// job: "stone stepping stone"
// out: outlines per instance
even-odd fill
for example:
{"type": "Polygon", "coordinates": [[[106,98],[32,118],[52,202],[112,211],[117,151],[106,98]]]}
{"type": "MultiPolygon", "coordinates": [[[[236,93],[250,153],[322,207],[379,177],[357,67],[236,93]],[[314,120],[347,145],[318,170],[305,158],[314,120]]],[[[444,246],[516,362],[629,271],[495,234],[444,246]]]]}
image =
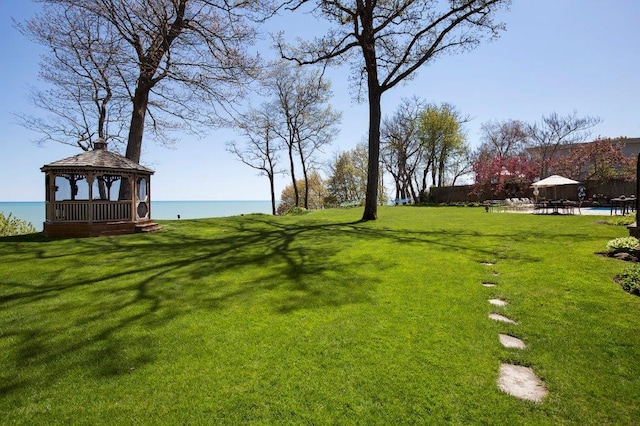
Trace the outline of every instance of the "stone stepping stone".
{"type": "Polygon", "coordinates": [[[504,347],[509,348],[525,349],[526,348],[526,344],[521,340],[515,337],[508,335],[503,334],[499,334],[499,338],[500,342],[504,347]]]}
{"type": "Polygon", "coordinates": [[[509,303],[507,301],[500,299],[489,299],[488,302],[493,305],[496,306],[505,306],[509,303]]]}
{"type": "Polygon", "coordinates": [[[489,316],[489,318],[494,320],[497,321],[513,324],[517,324],[517,322],[505,316],[495,313],[491,313],[487,316],[489,316]]]}
{"type": "Polygon", "coordinates": [[[526,400],[536,402],[541,402],[548,393],[543,383],[535,374],[531,368],[517,365],[504,363],[500,367],[500,372],[498,380],[498,387],[506,393],[515,397],[526,400]]]}
{"type": "Polygon", "coordinates": [[[493,266],[494,264],[494,263],[486,261],[481,262],[481,265],[486,266],[493,266]]]}
{"type": "Polygon", "coordinates": [[[497,285],[497,284],[490,282],[484,282],[482,285],[485,287],[489,288],[494,287],[498,286],[497,285]]]}

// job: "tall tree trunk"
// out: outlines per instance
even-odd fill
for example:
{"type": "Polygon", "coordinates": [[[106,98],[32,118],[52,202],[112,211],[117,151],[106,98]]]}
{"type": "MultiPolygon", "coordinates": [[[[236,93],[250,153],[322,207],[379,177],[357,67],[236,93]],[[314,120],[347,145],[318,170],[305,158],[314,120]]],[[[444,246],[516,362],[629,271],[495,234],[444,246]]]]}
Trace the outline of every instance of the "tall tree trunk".
{"type": "Polygon", "coordinates": [[[275,216],[277,212],[276,207],[275,188],[274,177],[273,173],[269,173],[268,175],[270,186],[271,203],[272,209],[272,215],[274,215],[275,216]]]}
{"type": "Polygon", "coordinates": [[[294,192],[295,202],[295,206],[299,208],[299,192],[296,181],[295,172],[295,165],[293,153],[293,147],[294,149],[293,141],[290,140],[288,144],[288,149],[290,164],[291,176],[292,180],[292,184],[294,192]]]}
{"type": "Polygon", "coordinates": [[[303,172],[305,185],[304,192],[304,208],[308,210],[309,208],[309,184],[307,171],[305,166],[303,164],[303,172]]]}
{"type": "Polygon", "coordinates": [[[369,87],[369,125],[368,148],[368,170],[365,207],[362,219],[364,221],[373,220],[377,220],[378,189],[379,179],[380,132],[381,114],[381,94],[376,83],[374,88],[370,82],[369,87]]]}
{"type": "Polygon", "coordinates": [[[367,76],[369,112],[368,157],[368,172],[365,205],[364,212],[362,217],[362,221],[377,220],[377,212],[379,181],[380,133],[381,117],[381,100],[382,92],[378,78],[377,61],[375,45],[375,35],[373,27],[373,5],[367,4],[363,12],[362,21],[362,48],[367,76]]]}
{"type": "Polygon", "coordinates": [[[275,183],[275,167],[274,160],[271,155],[270,144],[269,132],[267,129],[266,142],[266,147],[268,168],[266,171],[269,180],[272,211],[272,215],[276,216],[277,212],[276,206],[275,183]]]}
{"type": "Polygon", "coordinates": [[[441,159],[438,166],[438,182],[437,186],[440,187],[444,186],[444,182],[445,164],[445,160],[441,159]]]}
{"type": "Polygon", "coordinates": [[[428,178],[428,174],[429,170],[428,166],[423,170],[422,177],[420,191],[424,193],[426,193],[428,189],[428,183],[427,185],[428,178]]]}
{"type": "MultiPolygon", "coordinates": [[[[309,187],[308,172],[307,167],[303,153],[303,150],[299,135],[296,136],[297,142],[297,146],[298,152],[300,156],[300,159],[303,175],[305,185],[304,190],[304,208],[308,210],[309,208],[309,187]]],[[[297,128],[296,132],[299,130],[297,128]]]]}
{"type": "Polygon", "coordinates": [[[431,169],[431,185],[432,187],[436,187],[437,185],[437,168],[435,158],[431,169]]]}
{"type": "MultiPolygon", "coordinates": [[[[125,157],[137,163],[140,161],[145,119],[149,96],[151,86],[142,84],[139,82],[134,95],[133,102],[133,110],[130,124],[127,147],[125,157]]],[[[121,183],[119,194],[119,200],[131,200],[133,195],[131,192],[131,186],[126,178],[121,183]]]]}
{"type": "Polygon", "coordinates": [[[141,149],[143,137],[146,112],[149,98],[150,86],[139,84],[135,91],[133,102],[133,110],[130,125],[126,153],[126,158],[139,163],[141,155],[141,149]]]}
{"type": "MultiPolygon", "coordinates": [[[[150,92],[153,87],[162,78],[156,77],[154,82],[154,75],[158,70],[161,61],[170,49],[173,42],[185,28],[184,16],[186,10],[187,0],[179,0],[175,5],[175,20],[167,25],[166,31],[156,34],[147,50],[139,58],[140,73],[133,99],[133,109],[128,138],[126,154],[126,158],[139,163],[140,159],[145,118],[150,92]]],[[[136,49],[141,51],[142,47],[138,40],[133,44],[136,49]]]]}

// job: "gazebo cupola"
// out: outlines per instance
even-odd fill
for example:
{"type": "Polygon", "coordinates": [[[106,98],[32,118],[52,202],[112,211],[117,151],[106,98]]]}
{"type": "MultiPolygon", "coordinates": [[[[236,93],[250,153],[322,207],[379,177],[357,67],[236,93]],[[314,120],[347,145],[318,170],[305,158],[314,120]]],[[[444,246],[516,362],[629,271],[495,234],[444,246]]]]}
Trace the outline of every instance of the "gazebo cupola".
{"type": "Polygon", "coordinates": [[[94,150],[86,152],[45,165],[40,170],[45,173],[46,207],[46,219],[44,225],[44,235],[51,237],[85,237],[105,235],[113,235],[156,230],[158,225],[151,221],[150,178],[154,171],[113,152],[108,151],[106,141],[99,140],[94,143],[94,150]]]}

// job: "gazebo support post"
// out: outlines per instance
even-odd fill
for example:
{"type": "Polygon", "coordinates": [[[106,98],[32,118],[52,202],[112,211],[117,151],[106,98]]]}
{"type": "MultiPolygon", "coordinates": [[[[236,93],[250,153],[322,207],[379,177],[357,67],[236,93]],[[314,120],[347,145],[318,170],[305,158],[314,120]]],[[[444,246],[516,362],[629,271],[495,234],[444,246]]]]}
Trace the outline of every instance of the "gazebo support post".
{"type": "Polygon", "coordinates": [[[136,205],[136,201],[137,195],[135,179],[136,181],[136,175],[137,174],[133,173],[128,175],[129,189],[130,196],[131,210],[132,220],[137,220],[136,205]]]}
{"type": "Polygon", "coordinates": [[[87,211],[88,218],[88,222],[89,224],[93,224],[93,212],[94,210],[93,205],[94,201],[93,192],[93,174],[89,171],[86,176],[86,178],[88,189],[88,213],[87,211]]]}

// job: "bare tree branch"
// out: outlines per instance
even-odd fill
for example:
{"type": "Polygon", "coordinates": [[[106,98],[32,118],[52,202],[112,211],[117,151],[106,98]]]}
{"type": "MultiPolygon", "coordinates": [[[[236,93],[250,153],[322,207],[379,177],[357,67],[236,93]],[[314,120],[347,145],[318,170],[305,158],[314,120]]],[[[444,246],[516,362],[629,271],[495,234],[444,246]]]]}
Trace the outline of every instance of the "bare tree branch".
{"type": "MultiPolygon", "coordinates": [[[[168,140],[167,133],[174,129],[201,132],[221,124],[219,114],[224,114],[244,95],[244,86],[258,75],[260,64],[259,56],[248,54],[248,46],[257,38],[254,23],[263,21],[279,9],[275,1],[179,0],[39,0],[43,5],[43,12],[21,27],[22,31],[53,52],[44,59],[43,70],[58,67],[55,81],[48,81],[55,86],[75,84],[86,99],[93,96],[98,113],[105,112],[110,121],[123,121],[125,117],[109,115],[114,111],[128,114],[127,157],[139,162],[145,126],[161,139],[168,140]],[[75,17],[92,24],[77,29],[75,17]],[[121,102],[127,102],[128,108],[121,107],[121,102]]],[[[90,127],[102,128],[84,109],[90,127]]],[[[101,132],[85,129],[81,134],[88,135],[101,132]]]]}
{"type": "Polygon", "coordinates": [[[384,92],[413,77],[419,68],[446,52],[453,53],[475,48],[487,34],[494,39],[505,25],[492,21],[498,10],[509,6],[510,0],[461,0],[457,1],[413,0],[378,1],[372,0],[320,0],[313,2],[309,0],[287,1],[287,8],[297,11],[308,5],[315,16],[329,22],[331,26],[324,36],[308,42],[300,42],[293,46],[284,42],[282,36],[276,38],[275,43],[282,57],[304,65],[330,61],[342,62],[350,59],[354,76],[359,82],[355,87],[362,87],[366,81],[369,109],[369,170],[367,195],[363,220],[373,220],[377,218],[381,109],[381,97],[384,92]]]}

